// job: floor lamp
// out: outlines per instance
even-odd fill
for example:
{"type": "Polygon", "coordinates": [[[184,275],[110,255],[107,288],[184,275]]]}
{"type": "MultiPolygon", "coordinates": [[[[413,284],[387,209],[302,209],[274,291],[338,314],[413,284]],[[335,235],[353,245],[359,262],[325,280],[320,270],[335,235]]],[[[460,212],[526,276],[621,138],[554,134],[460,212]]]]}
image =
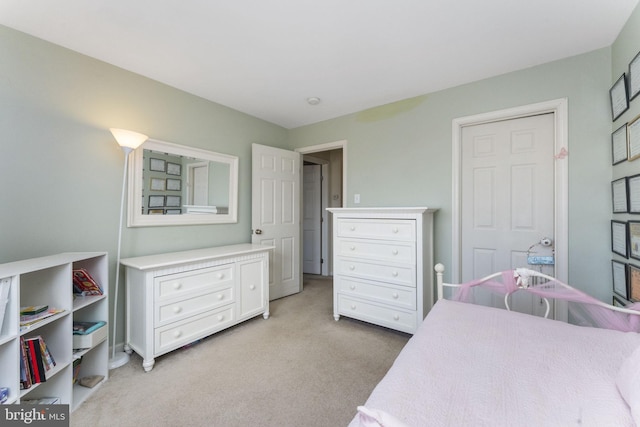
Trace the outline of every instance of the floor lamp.
{"type": "Polygon", "coordinates": [[[120,256],[121,248],[122,226],[124,211],[124,204],[129,154],[147,140],[147,136],[139,133],[122,129],[111,128],[110,130],[116,140],[124,152],[124,170],[123,174],[118,233],[118,238],[116,264],[113,310],[113,315],[112,322],[113,326],[112,337],[113,341],[112,346],[112,354],[109,360],[109,369],[114,369],[122,366],[129,361],[129,355],[124,351],[116,353],[116,348],[115,343],[116,339],[117,311],[120,270],[120,256]]]}

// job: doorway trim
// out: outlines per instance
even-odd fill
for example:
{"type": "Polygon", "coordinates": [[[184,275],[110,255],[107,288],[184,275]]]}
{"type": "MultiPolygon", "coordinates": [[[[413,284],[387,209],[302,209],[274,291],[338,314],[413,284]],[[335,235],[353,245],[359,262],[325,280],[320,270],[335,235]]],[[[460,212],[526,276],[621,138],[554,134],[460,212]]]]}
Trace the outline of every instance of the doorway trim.
{"type": "Polygon", "coordinates": [[[554,209],[555,259],[555,277],[566,284],[568,280],[568,130],[568,98],[563,98],[543,102],[458,118],[452,120],[452,246],[451,279],[452,283],[459,283],[461,275],[461,211],[460,207],[461,187],[461,155],[462,131],[463,127],[548,113],[553,113],[555,132],[554,151],[556,160],[554,164],[554,209]]]}

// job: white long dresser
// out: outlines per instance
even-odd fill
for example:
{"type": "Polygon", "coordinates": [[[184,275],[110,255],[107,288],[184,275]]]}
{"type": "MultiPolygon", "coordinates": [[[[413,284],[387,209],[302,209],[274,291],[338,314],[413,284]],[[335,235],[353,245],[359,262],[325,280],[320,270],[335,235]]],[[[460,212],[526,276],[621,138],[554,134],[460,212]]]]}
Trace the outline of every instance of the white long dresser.
{"type": "Polygon", "coordinates": [[[127,299],[125,352],[136,351],[142,358],[144,371],[150,371],[154,367],[156,357],[261,314],[266,320],[269,316],[269,252],[273,247],[253,244],[240,244],[235,245],[153,255],[122,259],[120,263],[126,267],[126,293],[127,299]]]}
{"type": "Polygon", "coordinates": [[[423,207],[394,207],[390,208],[328,208],[333,215],[333,261],[334,283],[333,287],[334,317],[336,321],[345,316],[412,334],[429,311],[433,303],[433,213],[437,210],[423,207]]]}

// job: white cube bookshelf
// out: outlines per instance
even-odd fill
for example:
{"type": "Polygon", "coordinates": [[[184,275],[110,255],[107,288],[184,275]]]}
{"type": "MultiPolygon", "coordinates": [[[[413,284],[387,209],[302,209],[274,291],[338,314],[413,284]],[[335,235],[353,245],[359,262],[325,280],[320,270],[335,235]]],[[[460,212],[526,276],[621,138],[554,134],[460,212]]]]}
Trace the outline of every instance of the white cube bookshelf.
{"type": "MultiPolygon", "coordinates": [[[[0,387],[9,387],[9,397],[5,404],[17,404],[24,400],[58,396],[61,404],[69,404],[72,412],[97,389],[73,385],[73,362],[72,327],[74,321],[108,321],[108,258],[105,252],[87,253],[67,253],[9,263],[0,265],[0,281],[10,281],[9,296],[0,333],[0,387]],[[20,339],[42,336],[56,362],[56,366],[46,372],[46,382],[34,384],[28,389],[20,390],[20,339]],[[74,297],[72,271],[79,268],[86,269],[103,290],[103,295],[98,296],[74,297]],[[20,328],[20,306],[47,305],[51,308],[63,309],[63,312],[47,318],[27,328],[20,328]]],[[[75,355],[83,357],[78,378],[91,375],[103,375],[105,381],[108,377],[108,338],[75,355]]]]}

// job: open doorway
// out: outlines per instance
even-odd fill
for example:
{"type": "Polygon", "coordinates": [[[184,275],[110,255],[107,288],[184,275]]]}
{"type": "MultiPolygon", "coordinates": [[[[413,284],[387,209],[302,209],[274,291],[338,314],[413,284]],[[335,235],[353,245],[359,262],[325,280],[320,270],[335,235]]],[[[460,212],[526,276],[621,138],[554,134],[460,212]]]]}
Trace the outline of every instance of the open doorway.
{"type": "Polygon", "coordinates": [[[332,207],[342,207],[346,186],[346,141],[338,141],[331,143],[307,147],[296,150],[303,155],[302,192],[302,260],[304,274],[318,274],[324,276],[332,276],[331,253],[331,219],[325,208],[332,207]]]}

